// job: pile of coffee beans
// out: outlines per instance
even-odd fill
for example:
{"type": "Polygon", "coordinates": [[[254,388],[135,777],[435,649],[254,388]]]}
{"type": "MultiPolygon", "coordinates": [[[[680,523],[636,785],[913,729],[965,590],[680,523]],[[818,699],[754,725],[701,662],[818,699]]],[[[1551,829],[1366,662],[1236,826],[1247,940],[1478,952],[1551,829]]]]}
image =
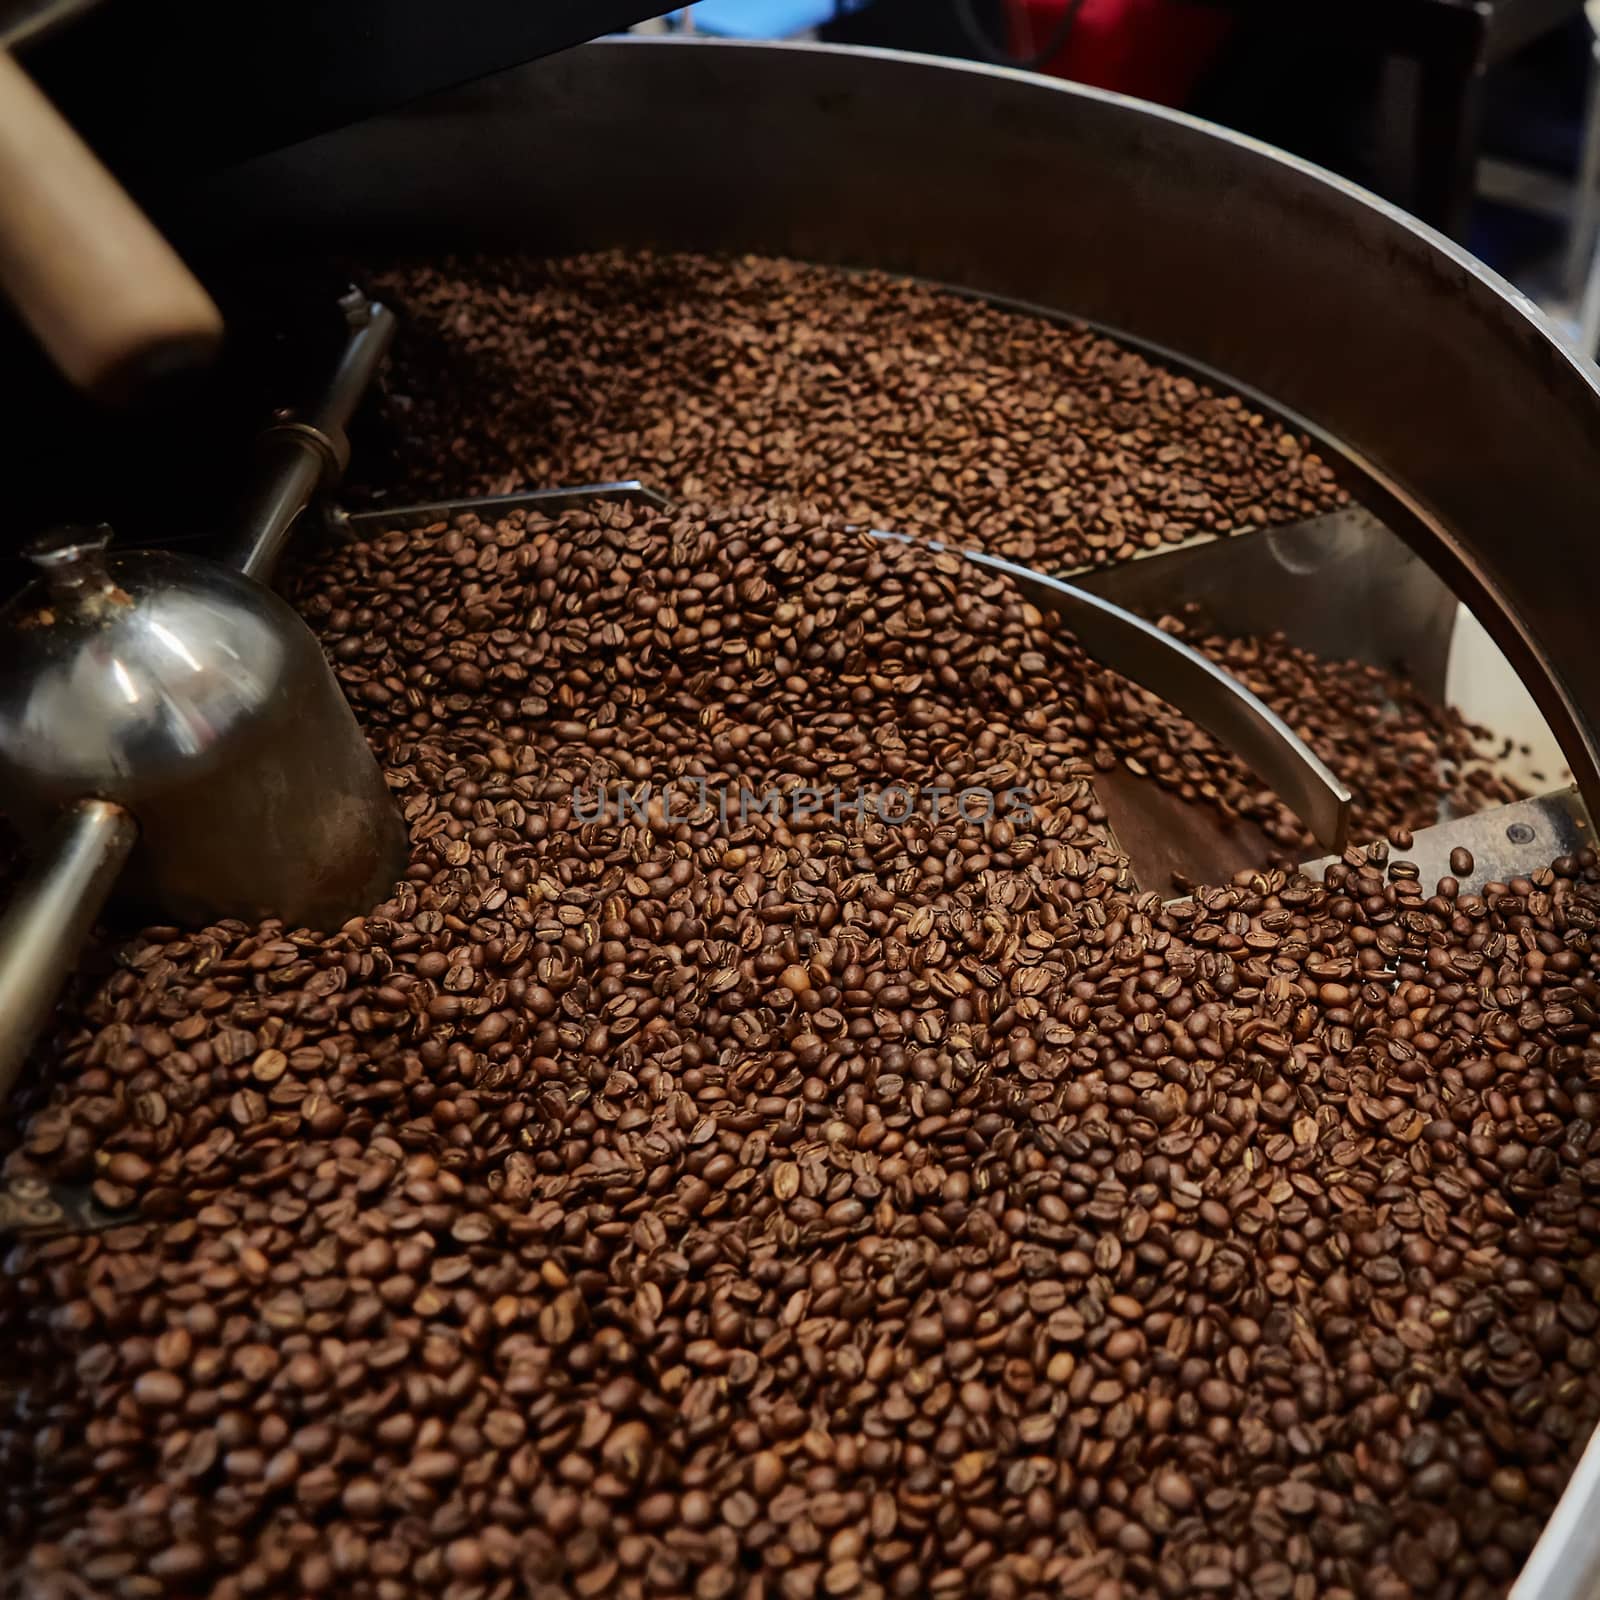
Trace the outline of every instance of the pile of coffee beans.
{"type": "MultiPolygon", "coordinates": [[[[635,478],[673,497],[726,506],[775,499],[868,525],[946,537],[1052,571],[1114,561],[1195,535],[1280,525],[1336,508],[1346,499],[1308,442],[1251,410],[1094,332],[879,273],[851,273],[778,259],[608,252],[554,261],[501,253],[364,269],[363,277],[403,315],[406,330],[383,381],[391,455],[372,447],[356,460],[370,480],[356,496],[391,502],[635,478]]],[[[1377,835],[1433,824],[1445,794],[1464,812],[1522,796],[1480,759],[1481,731],[1390,672],[1312,657],[1279,637],[1240,640],[1194,625],[1186,631],[1294,726],[1355,792],[1357,830],[1377,835]]],[[[1320,853],[1301,825],[1187,721],[1121,679],[1107,678],[1107,696],[1123,708],[1099,743],[1098,764],[1125,762],[1191,798],[1260,822],[1279,865],[1320,853]]]]}
{"type": "Polygon", "coordinates": [[[960,538],[972,546],[1054,570],[1115,560],[1194,535],[1285,524],[1343,503],[1330,470],[1302,437],[1099,334],[880,274],[853,274],[773,259],[608,253],[551,262],[513,256],[437,261],[363,274],[406,322],[386,386],[397,458],[381,483],[398,498],[423,499],[639,477],[673,498],[733,506],[783,497],[878,526],[960,538]]]}
{"type": "Polygon", "coordinates": [[[1503,1594],[1600,1414],[1599,873],[1589,853],[1505,883],[1420,882],[1404,862],[1354,854],[1321,885],[1266,869],[1172,907],[1129,888],[1092,787],[1097,754],[1138,732],[1110,680],[1007,584],[920,548],[882,544],[821,514],[591,512],[385,533],[323,555],[298,591],[379,751],[412,835],[411,867],[387,904],[327,934],[268,924],[149,930],[76,997],[41,1055],[7,1171],[84,1182],[137,1219],[108,1232],[12,1246],[0,1279],[0,1563],[30,1596],[649,1597],[1251,1596],[1295,1600],[1503,1594]]]}

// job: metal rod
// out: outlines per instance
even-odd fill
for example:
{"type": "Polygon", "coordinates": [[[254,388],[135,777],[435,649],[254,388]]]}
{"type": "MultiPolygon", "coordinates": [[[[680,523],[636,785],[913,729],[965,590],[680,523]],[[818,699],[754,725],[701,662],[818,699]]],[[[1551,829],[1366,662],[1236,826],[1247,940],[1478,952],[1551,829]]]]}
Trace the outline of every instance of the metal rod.
{"type": "Polygon", "coordinates": [[[293,528],[318,489],[332,486],[341,477],[349,455],[346,429],[389,348],[395,329],[395,315],[384,305],[353,292],[343,303],[351,333],[328,387],[307,414],[282,416],[265,434],[260,443],[256,468],[238,519],[238,534],[223,555],[224,562],[265,585],[271,582],[293,528]]]}
{"type": "Polygon", "coordinates": [[[1089,655],[1167,701],[1238,756],[1267,783],[1324,847],[1338,853],[1347,844],[1351,793],[1312,750],[1257,696],[1195,649],[1118,606],[1067,583],[1001,558],[903,534],[873,530],[875,536],[954,554],[1009,577],[1035,602],[1063,617],[1089,655]]]}
{"type": "Polygon", "coordinates": [[[551,512],[575,509],[592,502],[636,500],[663,510],[670,504],[666,497],[635,479],[525,491],[493,496],[468,497],[390,507],[375,507],[354,512],[339,510],[332,517],[337,528],[352,533],[423,526],[467,511],[485,520],[523,508],[551,512]]]}
{"type": "Polygon", "coordinates": [[[261,441],[254,477],[245,502],[239,540],[223,554],[223,562],[259,582],[270,585],[293,528],[325,477],[324,458],[308,440],[289,433],[272,433],[261,441]]]}
{"type": "Polygon", "coordinates": [[[129,812],[109,802],[86,798],[67,809],[48,838],[39,858],[10,900],[0,921],[0,1105],[8,1098],[34,1039],[47,1019],[89,933],[136,839],[137,827],[129,812]]]}
{"type": "Polygon", "coordinates": [[[353,291],[341,301],[351,333],[331,380],[308,420],[326,432],[343,432],[348,426],[393,341],[396,325],[395,313],[382,304],[353,291]]]}

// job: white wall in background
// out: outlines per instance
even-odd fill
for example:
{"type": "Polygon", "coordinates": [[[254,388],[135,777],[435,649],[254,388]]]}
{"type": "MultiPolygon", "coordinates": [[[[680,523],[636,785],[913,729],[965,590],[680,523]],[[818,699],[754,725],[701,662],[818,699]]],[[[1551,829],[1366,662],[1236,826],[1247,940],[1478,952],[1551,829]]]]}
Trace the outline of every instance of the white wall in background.
{"type": "Polygon", "coordinates": [[[1517,745],[1502,764],[1507,775],[1535,793],[1557,787],[1571,778],[1556,742],[1544,718],[1501,651],[1466,606],[1458,607],[1447,672],[1447,699],[1472,721],[1488,727],[1497,735],[1513,738],[1517,745]]]}

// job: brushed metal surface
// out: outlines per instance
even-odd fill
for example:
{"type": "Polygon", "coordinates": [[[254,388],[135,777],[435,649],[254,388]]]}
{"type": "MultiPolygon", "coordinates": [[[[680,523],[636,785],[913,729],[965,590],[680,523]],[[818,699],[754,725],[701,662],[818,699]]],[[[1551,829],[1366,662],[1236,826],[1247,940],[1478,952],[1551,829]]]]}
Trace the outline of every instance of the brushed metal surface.
{"type": "Polygon", "coordinates": [[[1112,565],[1064,573],[1070,582],[1147,617],[1179,613],[1189,602],[1198,604],[1205,618],[1230,634],[1283,632],[1292,644],[1321,655],[1403,672],[1423,695],[1442,705],[1458,604],[1448,588],[1415,553],[1364,510],[1353,506],[1294,524],[1221,538],[1205,536],[1112,565]]]}

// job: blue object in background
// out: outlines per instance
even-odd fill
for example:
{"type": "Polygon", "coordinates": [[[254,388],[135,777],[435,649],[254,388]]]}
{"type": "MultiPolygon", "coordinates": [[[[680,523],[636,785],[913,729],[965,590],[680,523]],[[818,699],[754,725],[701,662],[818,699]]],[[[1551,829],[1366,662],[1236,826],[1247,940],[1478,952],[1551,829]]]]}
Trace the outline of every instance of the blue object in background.
{"type": "MultiPolygon", "coordinates": [[[[842,15],[862,9],[868,0],[701,0],[694,8],[694,25],[698,31],[727,37],[757,39],[784,38],[823,25],[842,15]]],[[[683,12],[673,12],[674,23],[682,20],[683,12]]]]}

